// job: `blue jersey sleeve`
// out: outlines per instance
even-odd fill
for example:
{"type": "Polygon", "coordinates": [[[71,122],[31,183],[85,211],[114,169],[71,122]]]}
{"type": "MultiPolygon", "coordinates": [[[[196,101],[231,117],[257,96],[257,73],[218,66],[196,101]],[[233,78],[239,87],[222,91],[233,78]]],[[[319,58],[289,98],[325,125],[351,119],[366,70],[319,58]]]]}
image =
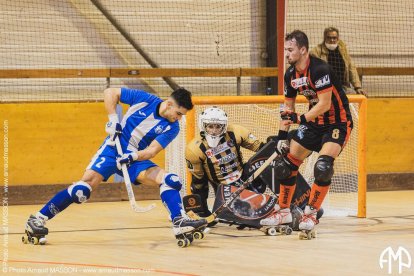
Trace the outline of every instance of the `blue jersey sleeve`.
{"type": "Polygon", "coordinates": [[[166,148],[170,142],[174,140],[178,134],[179,132],[179,126],[178,122],[176,122],[172,124],[170,129],[168,129],[160,135],[159,135],[154,139],[156,140],[160,143],[163,148],[166,148]]]}
{"type": "Polygon", "coordinates": [[[126,88],[122,88],[121,91],[120,101],[131,106],[138,103],[143,102],[149,102],[149,103],[158,99],[159,98],[154,95],[150,94],[142,90],[138,90],[126,88]]]}

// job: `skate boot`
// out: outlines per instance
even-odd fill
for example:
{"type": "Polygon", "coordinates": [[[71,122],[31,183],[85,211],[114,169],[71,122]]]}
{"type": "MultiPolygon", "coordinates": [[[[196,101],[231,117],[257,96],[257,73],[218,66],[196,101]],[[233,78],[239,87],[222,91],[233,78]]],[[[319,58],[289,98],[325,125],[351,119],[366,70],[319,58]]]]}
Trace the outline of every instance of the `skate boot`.
{"type": "Polygon", "coordinates": [[[182,215],[178,216],[173,219],[173,232],[177,240],[177,245],[180,247],[186,247],[190,245],[194,239],[203,239],[207,224],[208,224],[206,220],[202,218],[200,219],[193,219],[189,217],[183,212],[182,215]]]}
{"type": "Polygon", "coordinates": [[[314,228],[316,224],[320,223],[319,222],[316,217],[317,217],[317,213],[318,211],[314,208],[308,205],[305,208],[303,217],[302,218],[300,223],[299,224],[299,230],[301,231],[299,234],[299,239],[305,239],[309,240],[313,238],[316,238],[316,232],[314,228]]]}
{"type": "Polygon", "coordinates": [[[22,236],[22,241],[24,244],[31,243],[35,245],[39,244],[42,245],[46,244],[47,241],[45,236],[48,234],[48,228],[44,227],[46,220],[40,217],[37,217],[33,215],[30,215],[30,216],[27,222],[26,221],[25,232],[26,236],[22,236]]]}
{"type": "Polygon", "coordinates": [[[278,232],[282,234],[290,235],[292,233],[292,229],[289,225],[292,221],[292,216],[291,212],[289,208],[280,209],[280,207],[277,203],[274,208],[275,208],[275,210],[270,216],[266,218],[261,220],[260,225],[264,226],[260,229],[263,231],[268,235],[273,236],[275,236],[278,232]]]}

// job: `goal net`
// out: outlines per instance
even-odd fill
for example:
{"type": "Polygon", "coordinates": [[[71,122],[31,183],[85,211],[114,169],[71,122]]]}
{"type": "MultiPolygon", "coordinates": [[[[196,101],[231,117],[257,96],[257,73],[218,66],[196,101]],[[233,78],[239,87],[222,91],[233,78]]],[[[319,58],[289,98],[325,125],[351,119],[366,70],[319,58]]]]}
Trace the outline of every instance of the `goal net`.
{"type": "MultiPolygon", "coordinates": [[[[193,112],[186,116],[185,120],[181,120],[181,130],[178,137],[166,148],[166,169],[179,175],[183,180],[184,188],[182,193],[189,193],[190,178],[186,169],[185,156],[185,146],[199,129],[197,124],[199,115],[207,106],[218,105],[228,114],[230,123],[234,123],[242,125],[249,129],[255,136],[264,141],[268,136],[277,134],[280,120],[279,106],[284,97],[251,97],[217,97],[213,99],[203,98],[202,102],[195,98],[195,107],[193,112]]],[[[361,124],[365,124],[365,108],[359,108],[364,100],[359,96],[350,96],[352,114],[354,122],[354,127],[348,143],[341,154],[335,161],[335,172],[329,193],[324,202],[323,207],[326,215],[341,216],[364,216],[365,203],[361,199],[365,198],[365,180],[364,171],[361,167],[364,153],[363,148],[365,131],[361,129],[361,124]]],[[[312,185],[314,180],[313,169],[318,155],[314,152],[299,169],[309,184],[312,185]]],[[[303,113],[307,111],[307,105],[303,100],[296,107],[298,112],[303,113]]],[[[242,148],[242,154],[245,162],[255,153],[242,148]]],[[[210,198],[214,195],[210,188],[210,198]]]]}

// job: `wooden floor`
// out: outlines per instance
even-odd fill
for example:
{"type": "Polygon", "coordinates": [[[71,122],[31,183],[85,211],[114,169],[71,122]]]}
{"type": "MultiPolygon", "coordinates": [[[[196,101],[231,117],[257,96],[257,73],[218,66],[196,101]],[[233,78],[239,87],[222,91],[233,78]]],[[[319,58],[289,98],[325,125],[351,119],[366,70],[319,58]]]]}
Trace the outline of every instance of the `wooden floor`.
{"type": "MultiPolygon", "coordinates": [[[[406,248],[413,259],[413,263],[410,269],[404,268],[402,275],[414,275],[414,270],[414,191],[400,191],[396,192],[368,192],[368,216],[365,220],[351,217],[341,218],[324,218],[318,226],[318,238],[310,241],[298,239],[296,231],[290,236],[267,236],[257,230],[238,230],[234,227],[223,225],[213,228],[210,233],[204,240],[196,241],[188,248],[178,248],[172,234],[166,211],[158,201],[157,208],[150,212],[142,214],[133,213],[128,202],[100,203],[91,203],[83,205],[73,205],[47,224],[50,231],[47,245],[43,246],[26,245],[20,242],[25,222],[30,213],[36,212],[40,206],[11,206],[3,210],[2,247],[3,272],[19,275],[31,273],[50,275],[75,273],[79,275],[104,274],[135,275],[312,275],[387,275],[387,271],[379,268],[379,257],[382,251],[390,245],[395,251],[399,246],[406,248]]],[[[398,273],[394,266],[394,275],[398,273]]]]}

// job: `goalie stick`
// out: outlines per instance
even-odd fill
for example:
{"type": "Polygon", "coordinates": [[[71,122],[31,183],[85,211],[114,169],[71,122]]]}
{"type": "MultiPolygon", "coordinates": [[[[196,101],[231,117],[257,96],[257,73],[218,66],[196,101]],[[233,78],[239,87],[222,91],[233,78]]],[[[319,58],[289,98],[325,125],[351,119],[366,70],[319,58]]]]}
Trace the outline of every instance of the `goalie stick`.
{"type": "MultiPolygon", "coordinates": [[[[126,164],[122,164],[122,171],[124,179],[124,182],[126,186],[127,191],[130,204],[133,210],[138,213],[147,212],[154,208],[155,208],[156,205],[154,203],[144,207],[140,206],[137,205],[133,191],[128,171],[127,166],[126,164]]],[[[115,138],[116,148],[119,155],[122,156],[123,154],[122,148],[118,137],[115,138]]]]}
{"type": "MultiPolygon", "coordinates": [[[[204,218],[209,223],[213,222],[221,211],[228,207],[242,192],[244,190],[248,187],[250,183],[260,175],[273,161],[277,156],[279,154],[275,151],[251,176],[249,176],[247,180],[243,181],[241,185],[236,191],[232,193],[228,199],[221,205],[210,215],[209,216],[204,218]]],[[[198,215],[191,211],[187,214],[191,217],[196,218],[198,217],[198,215]]]]}

